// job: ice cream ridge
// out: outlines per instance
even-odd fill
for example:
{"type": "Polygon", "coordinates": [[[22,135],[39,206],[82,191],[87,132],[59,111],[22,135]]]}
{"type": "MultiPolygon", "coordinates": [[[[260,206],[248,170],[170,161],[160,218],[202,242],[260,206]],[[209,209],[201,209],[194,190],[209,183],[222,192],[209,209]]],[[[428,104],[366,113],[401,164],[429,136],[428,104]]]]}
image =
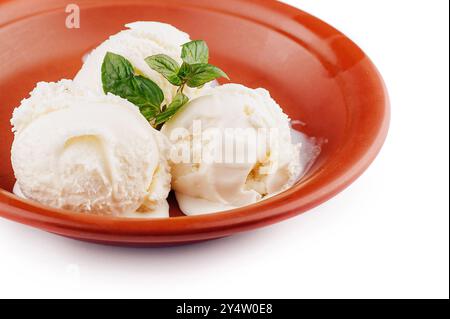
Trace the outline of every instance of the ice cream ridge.
{"type": "Polygon", "coordinates": [[[83,65],[73,80],[62,80],[50,83],[40,82],[14,111],[11,121],[14,137],[11,153],[11,160],[17,182],[14,191],[18,196],[53,207],[83,213],[131,218],[169,218],[168,194],[173,190],[181,210],[187,215],[195,215],[219,212],[253,204],[282,192],[293,185],[304,175],[320,150],[313,139],[291,129],[291,121],[267,90],[260,88],[254,89],[238,84],[219,84],[215,80],[228,75],[219,68],[209,63],[209,48],[203,40],[190,40],[189,35],[168,24],[156,22],[136,22],[125,25],[127,29],[110,37],[87,55],[83,65]]]}

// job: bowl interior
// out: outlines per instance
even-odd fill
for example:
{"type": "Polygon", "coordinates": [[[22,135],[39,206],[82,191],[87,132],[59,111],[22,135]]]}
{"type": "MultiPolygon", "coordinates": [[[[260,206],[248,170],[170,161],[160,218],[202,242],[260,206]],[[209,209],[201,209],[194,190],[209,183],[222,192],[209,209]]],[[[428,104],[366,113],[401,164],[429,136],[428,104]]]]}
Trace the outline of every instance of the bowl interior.
{"type": "MultiPolygon", "coordinates": [[[[56,81],[62,78],[72,78],[81,67],[83,55],[113,34],[123,29],[125,23],[141,20],[151,20],[169,23],[189,33],[193,39],[205,39],[210,47],[212,62],[225,70],[233,81],[253,88],[262,87],[266,88],[292,119],[303,121],[305,125],[296,127],[307,134],[325,140],[319,157],[312,169],[298,187],[308,182],[312,188],[316,180],[323,184],[328,176],[330,181],[342,171],[352,158],[360,158],[379,132],[386,109],[379,107],[385,103],[384,89],[378,78],[374,77],[374,67],[362,51],[344,36],[324,23],[305,13],[271,1],[258,3],[238,0],[222,1],[167,1],[78,1],[81,8],[81,29],[68,29],[65,25],[67,14],[59,1],[42,1],[42,9],[15,19],[0,21],[0,168],[0,188],[11,192],[15,180],[10,160],[10,150],[13,137],[9,123],[13,109],[26,97],[38,81],[56,81]]],[[[2,4],[4,12],[20,15],[10,2],[2,4]]],[[[178,216],[180,212],[173,198],[171,204],[171,216],[178,216]]],[[[24,1],[16,1],[25,7],[24,1]]],[[[295,196],[303,196],[299,191],[295,196]]]]}

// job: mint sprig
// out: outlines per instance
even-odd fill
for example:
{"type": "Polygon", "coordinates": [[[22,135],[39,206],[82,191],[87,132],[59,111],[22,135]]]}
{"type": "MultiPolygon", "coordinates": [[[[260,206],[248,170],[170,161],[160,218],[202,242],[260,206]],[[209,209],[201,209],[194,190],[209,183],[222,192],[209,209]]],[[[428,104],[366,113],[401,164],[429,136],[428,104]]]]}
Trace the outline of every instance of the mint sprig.
{"type": "Polygon", "coordinates": [[[194,40],[183,45],[182,48],[181,58],[183,62],[181,66],[175,60],[168,56],[163,54],[160,54],[147,57],[145,60],[150,67],[164,76],[172,84],[180,87],[179,91],[181,92],[186,85],[192,88],[198,88],[211,81],[221,77],[229,79],[226,73],[219,68],[208,63],[209,59],[209,49],[205,41],[201,40],[194,40]]]}
{"type": "Polygon", "coordinates": [[[198,88],[218,78],[223,77],[229,79],[226,73],[216,66],[209,64],[209,50],[207,44],[202,40],[197,40],[186,43],[182,47],[181,58],[183,62],[181,65],[175,60],[169,56],[162,54],[150,56],[145,59],[146,63],[154,70],[159,73],[173,85],[178,87],[177,93],[170,104],[160,107],[165,98],[162,90],[151,80],[141,75],[137,75],[131,63],[125,57],[109,52],[106,54],[102,65],[102,80],[104,92],[114,94],[126,99],[132,103],[139,107],[140,111],[151,124],[158,129],[184,106],[190,99],[182,92],[186,86],[193,88],[198,88]]]}

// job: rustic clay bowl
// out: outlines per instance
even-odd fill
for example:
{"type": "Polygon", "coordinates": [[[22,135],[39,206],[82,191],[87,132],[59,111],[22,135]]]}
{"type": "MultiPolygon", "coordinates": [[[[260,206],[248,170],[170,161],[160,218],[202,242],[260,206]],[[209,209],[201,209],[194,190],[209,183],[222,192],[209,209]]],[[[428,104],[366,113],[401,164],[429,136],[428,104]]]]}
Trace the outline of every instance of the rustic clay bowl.
{"type": "Polygon", "coordinates": [[[81,29],[69,29],[65,27],[65,1],[48,0],[38,1],[19,0],[0,2],[0,216],[50,232],[83,240],[112,244],[146,246],[187,243],[220,237],[274,223],[299,214],[320,204],[344,189],[368,167],[380,149],[387,134],[389,118],[389,102],[382,78],[368,57],[349,39],[329,25],[306,13],[275,1],[235,0],[220,1],[202,0],[111,0],[76,0],[81,9],[81,29]],[[291,118],[300,119],[307,124],[301,129],[307,134],[327,140],[320,156],[309,174],[299,183],[289,190],[270,199],[251,206],[221,213],[190,217],[182,216],[175,201],[171,201],[171,218],[158,220],[137,220],[94,216],[53,209],[15,196],[11,192],[15,180],[10,161],[10,149],[13,138],[9,121],[12,111],[39,81],[52,81],[73,77],[81,65],[82,56],[109,36],[121,30],[125,23],[139,20],[154,20],[170,23],[191,34],[193,38],[206,40],[212,52],[212,62],[227,71],[233,81],[252,87],[266,87],[291,118]]]}

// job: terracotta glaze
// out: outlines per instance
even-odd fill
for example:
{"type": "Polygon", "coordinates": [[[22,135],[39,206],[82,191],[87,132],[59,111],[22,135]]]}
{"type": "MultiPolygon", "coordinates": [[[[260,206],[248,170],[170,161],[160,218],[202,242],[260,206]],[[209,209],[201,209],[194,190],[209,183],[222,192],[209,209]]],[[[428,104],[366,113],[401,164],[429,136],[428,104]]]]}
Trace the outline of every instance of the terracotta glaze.
{"type": "Polygon", "coordinates": [[[275,1],[261,0],[232,0],[222,1],[200,0],[77,0],[81,10],[81,24],[79,29],[66,29],[65,1],[48,0],[36,1],[19,0],[15,1],[0,1],[0,130],[0,216],[53,233],[78,239],[108,244],[144,246],[181,244],[222,237],[274,223],[302,213],[322,203],[341,191],[358,177],[372,163],[387,135],[389,119],[389,101],[383,81],[375,66],[361,49],[337,30],[309,14],[275,1]],[[113,34],[123,29],[125,23],[139,20],[151,20],[169,23],[189,33],[193,39],[206,39],[211,51],[211,62],[225,70],[233,81],[253,88],[266,87],[291,118],[306,123],[300,130],[323,140],[322,152],[307,176],[295,186],[281,194],[251,206],[220,213],[188,217],[181,214],[175,201],[171,198],[171,219],[139,220],[88,215],[54,209],[26,200],[20,199],[11,193],[15,181],[10,159],[10,151],[13,138],[9,121],[13,110],[39,81],[56,81],[62,78],[72,78],[81,67],[83,55],[113,34]]]}

